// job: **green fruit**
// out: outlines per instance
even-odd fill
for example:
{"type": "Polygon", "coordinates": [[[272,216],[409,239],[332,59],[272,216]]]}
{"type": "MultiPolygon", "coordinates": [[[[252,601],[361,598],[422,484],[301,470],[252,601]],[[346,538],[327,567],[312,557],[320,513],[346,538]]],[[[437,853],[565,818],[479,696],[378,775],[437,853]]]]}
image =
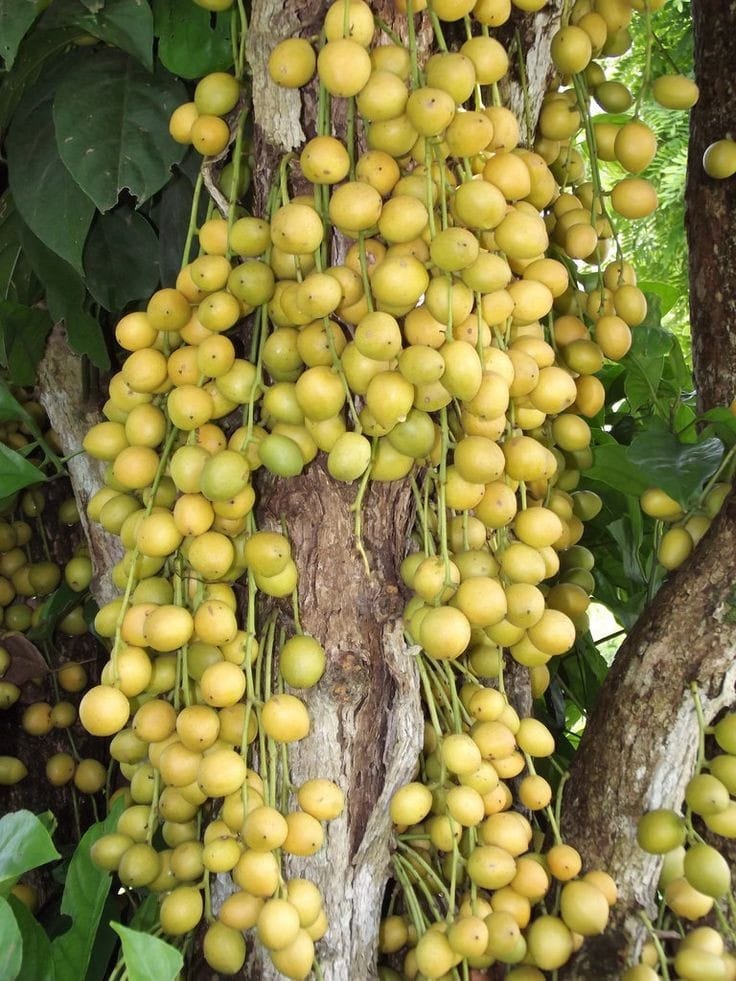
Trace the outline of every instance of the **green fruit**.
{"type": "Polygon", "coordinates": [[[637,830],[637,841],[642,849],[651,854],[664,854],[671,851],[684,843],[686,836],[686,829],[683,819],[670,809],[656,809],[645,814],[640,818],[637,830]]]}
{"type": "Polygon", "coordinates": [[[700,892],[716,899],[723,897],[728,893],[731,887],[731,878],[729,865],[725,858],[713,847],[705,843],[696,843],[687,850],[684,860],[684,869],[685,877],[691,886],[700,892]]]}

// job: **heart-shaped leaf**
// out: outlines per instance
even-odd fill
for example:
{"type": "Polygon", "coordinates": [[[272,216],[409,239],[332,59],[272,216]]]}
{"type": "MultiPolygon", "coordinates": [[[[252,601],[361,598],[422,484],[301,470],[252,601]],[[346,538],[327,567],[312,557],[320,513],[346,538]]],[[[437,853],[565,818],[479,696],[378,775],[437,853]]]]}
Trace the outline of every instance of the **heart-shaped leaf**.
{"type": "Polygon", "coordinates": [[[101,211],[107,211],[117,204],[119,192],[127,188],[142,204],[168,181],[172,166],[183,158],[184,147],[176,143],[168,133],[168,121],[174,108],[188,98],[183,85],[161,68],[152,75],[129,55],[117,50],[90,51],[85,58],[77,62],[58,87],[53,110],[58,150],[68,171],[101,211]]]}

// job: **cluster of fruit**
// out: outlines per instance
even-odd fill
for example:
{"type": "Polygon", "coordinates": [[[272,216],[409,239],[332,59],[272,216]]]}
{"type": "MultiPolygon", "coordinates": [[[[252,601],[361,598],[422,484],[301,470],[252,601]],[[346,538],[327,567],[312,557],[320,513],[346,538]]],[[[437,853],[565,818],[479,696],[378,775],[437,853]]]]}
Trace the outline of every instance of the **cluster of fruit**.
{"type": "MultiPolygon", "coordinates": [[[[50,688],[55,698],[53,705],[43,700],[26,703],[19,717],[21,728],[30,735],[43,737],[55,730],[69,730],[77,722],[77,707],[63,695],[80,693],[87,684],[87,672],[81,664],[57,655],[64,645],[42,653],[25,641],[18,647],[11,635],[44,628],[47,623],[47,606],[61,586],[80,594],[80,603],[73,605],[68,604],[54,625],[59,637],[79,637],[87,632],[82,600],[92,576],[92,565],[85,545],[76,546],[73,556],[62,566],[51,558],[44,520],[48,521],[47,494],[39,487],[32,487],[4,501],[0,521],[0,623],[5,631],[6,645],[0,648],[0,709],[9,710],[23,699],[25,682],[34,679],[50,688]],[[36,661],[38,670],[31,670],[36,661]]],[[[43,409],[28,390],[16,389],[11,393],[18,403],[19,418],[9,419],[0,425],[0,441],[12,450],[21,451],[28,446],[33,461],[43,468],[44,462],[37,448],[40,435],[52,453],[59,446],[43,409]]],[[[47,758],[46,775],[52,786],[60,787],[73,780],[77,789],[86,794],[94,794],[104,786],[106,771],[96,759],[80,759],[72,737],[69,752],[57,752],[47,758]]],[[[26,763],[14,756],[3,756],[0,768],[0,784],[11,785],[25,778],[28,772],[26,763]]],[[[75,499],[62,500],[52,524],[67,527],[78,524],[79,518],[75,499]]]]}
{"type": "MultiPolygon", "coordinates": [[[[284,160],[264,217],[209,218],[199,230],[200,254],[141,311],[123,317],[115,333],[128,358],[111,382],[105,417],[84,440],[87,452],[109,463],[106,485],[90,502],[89,515],[120,538],[127,552],[112,574],[122,595],[100,611],[95,628],[111,645],[101,684],[83,699],[80,716],[91,733],[114,736],[110,751],[131,783],[116,832],[97,843],[94,859],[128,886],[160,893],[162,929],[178,937],[207,917],[204,954],[214,970],[238,970],[246,954],[241,931],[254,926],[279,970],[291,977],[306,977],[326,922],[313,884],[281,878],[280,853],[312,855],[323,841],[322,824],[342,810],[342,793],[331,781],[311,780],[297,791],[298,810],[290,811],[288,765],[280,749],[310,730],[305,705],[282,686],[307,687],[321,677],[325,655],[316,640],[298,635],[276,645],[272,620],[256,618],[257,593],[282,599],[296,593],[297,571],[285,536],[255,528],[252,472],[262,466],[281,478],[296,476],[323,451],[330,475],[341,481],[396,480],[422,472],[417,550],[401,566],[412,595],[405,613],[430,716],[419,781],[399,790],[391,805],[398,832],[395,868],[401,907],[383,923],[382,949],[393,958],[404,948],[404,977],[445,978],[458,966],[525,963],[508,976],[532,980],[563,965],[586,936],[604,930],[616,886],[603,870],[581,873],[580,855],[558,838],[550,784],[535,772],[533,759],[551,755],[555,741],[539,720],[518,717],[504,693],[504,650],[529,670],[535,696],[549,686],[549,660],[564,655],[587,625],[594,557],[578,542],[601,501],[577,484],[592,460],[590,423],[605,403],[600,367],[625,355],[648,309],[633,269],[619,254],[608,260],[615,234],[596,166],[586,181],[585,160],[575,146],[579,131],[629,172],[610,193],[612,209],[625,218],[644,217],[656,206],[656,191],[639,174],[653,159],[657,141],[637,117],[613,131],[591,121],[588,86],[603,107],[624,96],[593,59],[622,53],[632,12],[648,5],[626,0],[576,0],[551,46],[559,76],[543,105],[534,149],[521,147],[518,121],[497,96],[510,56],[488,30],[508,21],[508,0],[430,0],[429,9],[440,51],[420,65],[413,26],[423,0],[409,6],[409,44],[377,41],[374,13],[364,0],[336,0],[326,14],[319,52],[303,37],[277,44],[268,65],[275,84],[319,86],[317,131],[297,157],[284,160]],[[230,872],[238,889],[212,917],[208,876],[230,872]],[[468,19],[468,37],[457,50],[448,50],[440,24],[468,19]],[[348,134],[343,140],[332,133],[330,100],[348,100],[348,134]],[[544,854],[523,809],[540,815],[557,840],[544,854]],[[231,331],[252,314],[249,357],[231,331]],[[598,283],[585,291],[575,275],[582,262],[598,271],[598,283]],[[239,580],[248,582],[247,613],[243,616],[239,580]]],[[[175,111],[171,133],[219,155],[233,137],[223,117],[237,106],[239,81],[219,72],[199,82],[193,101],[175,111]]],[[[661,102],[685,100],[683,80],[659,81],[661,102]]],[[[519,10],[538,10],[544,2],[513,0],[519,10]]],[[[202,2],[208,10],[228,9],[230,2],[202,2]]]]}
{"type": "Polygon", "coordinates": [[[657,560],[666,570],[673,570],[679,567],[690,555],[707,531],[732,490],[732,483],[725,481],[713,481],[708,485],[698,505],[685,512],[681,505],[660,488],[650,488],[640,497],[640,505],[643,512],[658,521],[665,523],[668,527],[661,537],[657,552],[657,560]]]}
{"type": "MultiPolygon", "coordinates": [[[[736,957],[725,947],[723,935],[729,933],[726,921],[733,902],[730,863],[712,843],[715,835],[730,839],[736,838],[736,803],[730,795],[736,794],[736,714],[728,713],[712,729],[717,752],[709,759],[701,759],[685,790],[685,817],[666,807],[643,814],[638,826],[637,839],[642,849],[651,854],[664,856],[658,884],[668,913],[689,926],[671,954],[677,976],[686,979],[731,979],[736,977],[736,957]],[[709,927],[689,927],[691,923],[714,913],[723,929],[723,934],[709,927]]],[[[643,953],[642,962],[625,975],[626,981],[646,981],[661,976],[654,970],[667,958],[663,945],[648,943],[643,953]]]]}

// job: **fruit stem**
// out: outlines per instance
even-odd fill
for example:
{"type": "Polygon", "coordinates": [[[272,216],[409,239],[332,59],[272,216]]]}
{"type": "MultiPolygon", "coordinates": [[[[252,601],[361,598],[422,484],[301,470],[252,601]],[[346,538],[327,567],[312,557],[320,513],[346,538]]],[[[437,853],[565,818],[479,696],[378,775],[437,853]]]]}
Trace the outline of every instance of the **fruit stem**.
{"type": "MultiPolygon", "coordinates": [[[[357,550],[362,559],[367,577],[371,578],[371,566],[364,546],[362,534],[362,509],[370,478],[373,460],[377,446],[377,438],[372,439],[371,462],[361,478],[355,500],[351,507],[354,512],[354,534],[357,550]]],[[[360,428],[355,430],[360,433],[360,428]]]]}
{"type": "Polygon", "coordinates": [[[447,45],[439,19],[435,11],[430,8],[429,15],[433,33],[439,49],[443,52],[447,52],[448,50],[447,45]]]}
{"type": "MultiPolygon", "coordinates": [[[[514,35],[514,42],[516,49],[520,84],[522,91],[524,120],[526,129],[526,141],[527,145],[532,145],[533,141],[535,128],[533,123],[529,93],[528,81],[524,53],[519,29],[516,27],[514,35]]],[[[494,91],[494,105],[497,105],[495,98],[497,87],[494,91]]]]}
{"type": "Polygon", "coordinates": [[[367,305],[369,312],[373,312],[374,308],[373,303],[373,299],[370,287],[370,281],[368,273],[367,260],[365,244],[365,231],[360,231],[358,235],[359,256],[362,282],[367,305]]]}
{"type": "Polygon", "coordinates": [[[424,654],[420,652],[417,655],[416,662],[425,696],[425,700],[430,717],[431,722],[439,742],[443,737],[443,729],[440,723],[430,681],[428,675],[424,654]]]}
{"type": "Polygon", "coordinates": [[[397,33],[391,28],[389,24],[378,16],[374,15],[374,22],[378,29],[388,36],[393,43],[398,46],[403,46],[403,42],[397,33]]]}
{"type": "Polygon", "coordinates": [[[227,218],[228,230],[228,242],[226,256],[230,260],[233,254],[230,244],[230,235],[235,219],[240,173],[242,162],[242,146],[244,135],[244,129],[247,112],[244,108],[238,118],[235,142],[232,160],[233,168],[233,175],[230,189],[231,193],[228,199],[228,213],[227,218]]]}
{"type": "Polygon", "coordinates": [[[149,810],[148,825],[146,837],[147,844],[151,845],[158,826],[157,818],[160,786],[160,772],[155,766],[153,769],[153,795],[149,810]]]}
{"type": "MultiPolygon", "coordinates": [[[[417,861],[427,873],[434,882],[439,890],[449,902],[450,896],[447,887],[426,859],[417,854],[416,850],[399,839],[397,843],[398,848],[404,852],[408,852],[415,857],[417,861]]],[[[430,897],[429,901],[432,908],[432,912],[439,918],[439,910],[430,897]]]]}
{"type": "Polygon", "coordinates": [[[411,87],[415,89],[420,87],[421,83],[417,57],[417,52],[416,37],[414,19],[414,5],[413,0],[407,0],[407,9],[408,39],[411,67],[411,87]]]}
{"type": "Polygon", "coordinates": [[[564,786],[570,775],[568,770],[561,777],[557,790],[554,810],[548,805],[545,811],[549,820],[553,835],[556,843],[561,844],[563,841],[560,831],[562,799],[564,786]]]}
{"type": "Polygon", "coordinates": [[[447,463],[447,457],[449,445],[449,431],[447,409],[443,407],[440,414],[441,436],[441,453],[439,467],[438,508],[439,542],[445,570],[445,585],[449,586],[451,582],[451,575],[447,533],[446,483],[447,463]]]}
{"type": "Polygon", "coordinates": [[[197,230],[197,217],[199,209],[199,202],[204,179],[201,169],[197,176],[194,187],[189,222],[181,264],[181,268],[184,268],[190,260],[191,248],[193,240],[197,230]]]}
{"type": "Polygon", "coordinates": [[[395,875],[401,885],[404,900],[406,904],[415,929],[418,935],[422,935],[426,930],[427,922],[417,898],[413,887],[406,873],[409,863],[400,855],[395,853],[392,860],[395,875]]]}
{"type": "Polygon", "coordinates": [[[666,981],[670,981],[670,977],[667,960],[667,957],[658,935],[650,919],[644,911],[640,910],[638,915],[645,925],[649,934],[652,943],[657,953],[660,968],[662,972],[662,976],[666,981]]]}
{"type": "Polygon", "coordinates": [[[701,770],[705,762],[705,731],[707,726],[703,711],[702,703],[699,692],[697,682],[693,681],[690,686],[692,696],[698,723],[698,748],[696,764],[696,773],[701,770]]]}
{"type": "MultiPolygon", "coordinates": [[[[239,20],[239,42],[237,55],[235,59],[236,71],[236,77],[241,80],[245,73],[246,65],[245,47],[248,33],[248,23],[247,14],[243,0],[237,0],[237,4],[239,20]]],[[[233,33],[237,33],[237,27],[233,25],[235,29],[233,33]]]]}
{"type": "Polygon", "coordinates": [[[644,9],[645,29],[645,61],[641,84],[638,89],[637,96],[634,108],[633,119],[636,120],[639,118],[642,101],[650,86],[651,72],[652,49],[651,13],[647,2],[644,9]]]}

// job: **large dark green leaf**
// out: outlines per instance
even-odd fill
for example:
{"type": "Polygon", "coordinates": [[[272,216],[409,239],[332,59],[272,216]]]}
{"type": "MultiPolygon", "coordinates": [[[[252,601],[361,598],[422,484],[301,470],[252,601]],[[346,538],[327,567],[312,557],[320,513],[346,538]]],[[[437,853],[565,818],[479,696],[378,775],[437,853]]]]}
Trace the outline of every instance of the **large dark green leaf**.
{"type": "Polygon", "coordinates": [[[585,472],[586,480],[598,481],[624,494],[639,497],[651,484],[640,471],[627,457],[627,448],[616,443],[610,443],[594,447],[594,465],[585,472]]]}
{"type": "Polygon", "coordinates": [[[1,300],[0,305],[0,357],[8,371],[10,379],[13,384],[32,386],[35,382],[37,366],[43,354],[47,337],[52,325],[47,312],[37,308],[30,308],[9,300],[1,300]]]}
{"type": "Polygon", "coordinates": [[[126,927],[118,923],[111,923],[112,928],[120,937],[128,978],[132,981],[149,981],[153,977],[159,981],[175,981],[183,965],[183,955],[175,948],[159,938],[126,927]]]}
{"type": "Polygon", "coordinates": [[[0,54],[4,60],[6,70],[10,69],[14,62],[20,43],[43,6],[42,0],[0,0],[0,54]]]}
{"type": "Polygon", "coordinates": [[[0,131],[6,129],[20,101],[27,90],[35,81],[45,63],[51,60],[66,48],[73,38],[79,35],[79,30],[74,28],[65,28],[52,31],[34,31],[21,44],[14,67],[4,76],[0,88],[0,131]]]}
{"type": "Polygon", "coordinates": [[[62,163],[57,147],[52,108],[53,98],[60,81],[78,62],[75,52],[57,63],[52,71],[45,73],[25,95],[15,115],[7,140],[9,182],[15,204],[23,220],[47,247],[81,272],[82,250],[95,208],[93,201],[83,192],[62,163]]]}
{"type": "MultiPolygon", "coordinates": [[[[0,895],[7,895],[19,877],[24,873],[60,857],[44,824],[31,811],[21,810],[7,814],[0,819],[0,895]]],[[[13,452],[0,443],[0,488],[4,485],[4,462],[1,451],[13,452]]]]}
{"type": "Polygon", "coordinates": [[[34,305],[41,297],[40,285],[23,250],[19,232],[20,220],[14,208],[10,194],[6,191],[0,198],[0,299],[9,299],[26,306],[34,305]]]}
{"type": "Polygon", "coordinates": [[[681,443],[678,438],[662,426],[652,425],[649,429],[636,436],[625,452],[629,463],[636,467],[649,486],[658,486],[684,507],[689,506],[693,497],[701,488],[704,483],[716,470],[723,456],[724,446],[720,439],[711,436],[694,444],[681,443]]]}
{"type": "Polygon", "coordinates": [[[130,54],[151,71],[153,66],[152,52],[153,42],[153,16],[149,4],[143,0],[108,0],[104,4],[100,2],[93,3],[80,0],[55,0],[43,20],[44,26],[55,27],[74,25],[110,45],[130,54]]]}
{"type": "Polygon", "coordinates": [[[708,423],[702,434],[704,436],[718,436],[729,448],[736,443],[736,417],[729,408],[722,406],[706,411],[700,418],[708,423]]]}
{"type": "Polygon", "coordinates": [[[158,239],[153,229],[143,216],[128,206],[121,206],[105,214],[98,215],[93,223],[85,248],[84,259],[87,287],[94,298],[109,311],[119,311],[131,301],[146,298],[154,291],[159,281],[159,268],[158,239]]]}
{"type": "Polygon", "coordinates": [[[120,813],[120,807],[115,807],[104,821],[92,826],[81,839],[70,862],[61,903],[61,913],[72,917],[72,924],[67,932],[52,941],[52,951],[57,981],[78,981],[85,976],[103,911],[112,881],[110,874],[99,869],[91,859],[90,851],[93,843],[105,834],[114,830],[120,813]]]}
{"type": "Polygon", "coordinates": [[[19,974],[20,978],[34,979],[32,981],[55,981],[55,975],[51,952],[50,942],[45,931],[38,921],[30,912],[24,904],[11,895],[8,900],[15,916],[22,940],[22,962],[19,974]]]}
{"type": "Polygon", "coordinates": [[[85,289],[81,278],[70,265],[47,248],[32,233],[28,228],[22,227],[21,233],[24,249],[38,277],[44,285],[47,304],[54,321],[65,321],[70,344],[77,353],[88,356],[94,364],[104,370],[110,366],[109,357],[99,323],[84,310],[85,289]]]}
{"type": "MultiPolygon", "coordinates": [[[[178,167],[173,178],[164,188],[151,209],[150,216],[158,228],[159,248],[159,261],[162,283],[173,282],[181,267],[193,197],[193,184],[186,172],[178,167]]],[[[198,222],[203,221],[206,215],[206,202],[201,195],[198,222]]]]}
{"type": "Polygon", "coordinates": [[[2,960],[0,964],[1,974],[3,981],[14,981],[19,975],[21,968],[23,956],[23,940],[13,911],[7,899],[0,897],[0,948],[2,960]]]}
{"type": "Polygon", "coordinates": [[[625,392],[631,410],[635,412],[644,405],[656,403],[665,363],[665,357],[672,347],[672,335],[658,327],[642,325],[633,331],[631,350],[622,361],[627,371],[624,381],[625,392]]]}
{"type": "Polygon", "coordinates": [[[184,78],[193,79],[215,71],[224,71],[232,65],[231,22],[231,12],[227,11],[214,16],[189,0],[154,0],[154,30],[159,39],[158,55],[163,65],[173,73],[184,78]]]}
{"type": "Polygon", "coordinates": [[[89,50],[86,57],[75,64],[58,87],[53,111],[58,149],[68,170],[101,211],[106,211],[115,206],[120,191],[127,188],[141,203],[149,198],[167,182],[173,165],[183,158],[184,147],[175,143],[168,133],[168,120],[174,108],[187,98],[183,85],[159,67],[154,75],[149,74],[130,56],[115,50],[95,51],[89,50]]]}
{"type": "MultiPolygon", "coordinates": [[[[649,281],[638,283],[639,288],[646,294],[651,294],[657,297],[659,302],[659,311],[661,316],[666,315],[677,303],[682,297],[682,293],[681,289],[670,283],[649,281]]],[[[647,296],[648,304],[651,304],[651,298],[647,296]]]]}

